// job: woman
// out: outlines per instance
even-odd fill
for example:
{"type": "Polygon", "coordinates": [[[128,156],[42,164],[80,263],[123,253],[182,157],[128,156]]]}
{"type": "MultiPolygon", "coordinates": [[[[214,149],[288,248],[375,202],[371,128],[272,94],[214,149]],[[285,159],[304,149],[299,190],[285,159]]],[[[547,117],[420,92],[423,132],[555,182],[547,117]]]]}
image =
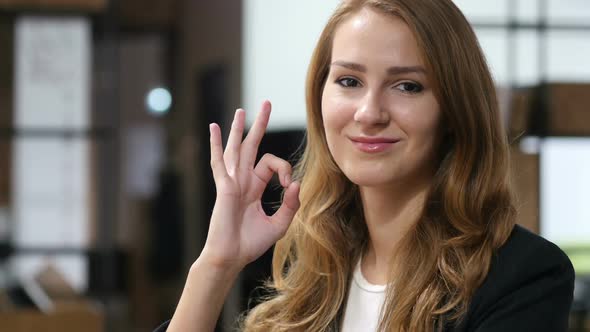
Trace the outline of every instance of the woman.
{"type": "Polygon", "coordinates": [[[241,269],[277,241],[273,261],[273,279],[268,286],[273,294],[250,311],[242,322],[243,331],[565,331],[572,298],[574,274],[570,261],[555,245],[515,225],[516,214],[509,180],[509,149],[501,125],[492,78],[471,27],[451,0],[352,0],[342,2],[323,31],[310,64],[307,83],[307,146],[292,176],[288,162],[267,154],[255,166],[255,155],[270,115],[270,104],[265,102],[248,136],[241,142],[245,112],[237,110],[227,145],[223,153],[219,126],[211,125],[212,167],[218,195],[205,248],[190,270],[186,286],[167,331],[212,331],[227,293],[241,269]],[[266,216],[260,206],[260,196],[273,174],[277,172],[284,190],[283,203],[274,216],[266,216]]]}

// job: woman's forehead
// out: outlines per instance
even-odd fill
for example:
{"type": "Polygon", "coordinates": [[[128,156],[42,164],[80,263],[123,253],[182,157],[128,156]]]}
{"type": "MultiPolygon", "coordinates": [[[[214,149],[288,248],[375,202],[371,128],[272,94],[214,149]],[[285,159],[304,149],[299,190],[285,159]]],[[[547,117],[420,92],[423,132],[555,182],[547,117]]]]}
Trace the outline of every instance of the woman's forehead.
{"type": "Polygon", "coordinates": [[[380,61],[388,65],[410,66],[423,65],[421,53],[413,33],[408,25],[400,18],[393,15],[384,14],[369,8],[365,8],[352,15],[339,24],[335,31],[332,47],[332,61],[337,60],[352,61],[357,62],[380,61]]]}

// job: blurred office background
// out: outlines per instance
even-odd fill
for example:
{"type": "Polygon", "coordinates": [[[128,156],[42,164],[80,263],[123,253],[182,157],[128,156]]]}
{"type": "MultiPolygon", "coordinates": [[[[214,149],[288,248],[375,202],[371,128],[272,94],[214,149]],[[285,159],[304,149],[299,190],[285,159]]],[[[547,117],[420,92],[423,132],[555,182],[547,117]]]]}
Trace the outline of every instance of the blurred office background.
{"type": "MultiPolygon", "coordinates": [[[[0,0],[0,330],[18,331],[149,331],[172,315],[189,266],[197,258],[204,243],[215,192],[209,169],[208,122],[219,122],[226,133],[235,107],[245,107],[250,123],[262,100],[270,99],[274,106],[270,127],[260,149],[293,161],[305,128],[304,80],[308,60],[320,31],[339,0],[272,0],[164,0],[0,0]]],[[[577,279],[570,331],[590,331],[590,73],[590,3],[586,0],[455,0],[475,28],[494,74],[507,132],[512,143],[514,179],[519,195],[520,223],[560,245],[575,264],[577,279]]],[[[270,270],[270,252],[244,270],[226,302],[217,331],[227,331],[270,270]]],[[[269,212],[280,196],[276,185],[270,185],[263,200],[269,212]]]]}

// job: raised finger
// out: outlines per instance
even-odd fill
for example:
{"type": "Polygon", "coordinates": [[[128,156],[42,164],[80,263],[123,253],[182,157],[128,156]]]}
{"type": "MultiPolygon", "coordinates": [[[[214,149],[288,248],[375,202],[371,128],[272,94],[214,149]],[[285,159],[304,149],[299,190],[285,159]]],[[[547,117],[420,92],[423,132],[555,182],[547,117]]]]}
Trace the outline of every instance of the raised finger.
{"type": "Polygon", "coordinates": [[[269,120],[271,109],[271,105],[269,101],[264,101],[253,125],[243,143],[241,147],[239,163],[241,167],[250,169],[254,167],[254,162],[255,162],[258,149],[261,140],[264,135],[269,120]]]}
{"type": "Polygon", "coordinates": [[[227,172],[224,161],[223,156],[223,152],[221,135],[221,131],[219,126],[214,123],[209,124],[210,134],[210,143],[211,157],[210,161],[213,174],[214,178],[216,182],[221,179],[227,177],[227,172]]]}
{"type": "Polygon", "coordinates": [[[245,113],[243,109],[238,109],[235,113],[227,143],[224,154],[224,159],[226,168],[229,174],[233,174],[238,166],[240,155],[240,148],[242,140],[244,125],[245,117],[245,113]]]}

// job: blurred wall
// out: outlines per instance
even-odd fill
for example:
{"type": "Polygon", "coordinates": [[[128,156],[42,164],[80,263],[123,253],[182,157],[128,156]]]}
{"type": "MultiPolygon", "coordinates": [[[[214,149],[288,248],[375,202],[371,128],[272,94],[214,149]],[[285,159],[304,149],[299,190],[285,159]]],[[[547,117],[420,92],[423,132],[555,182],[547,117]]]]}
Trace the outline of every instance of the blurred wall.
{"type": "Polygon", "coordinates": [[[273,103],[273,111],[269,124],[269,131],[304,129],[306,121],[305,84],[307,69],[314,47],[327,20],[340,1],[336,0],[301,0],[296,2],[285,0],[244,0],[243,25],[243,72],[242,89],[248,124],[252,124],[262,101],[268,99],[273,103]]]}
{"type": "MultiPolygon", "coordinates": [[[[176,95],[176,112],[171,115],[173,129],[171,138],[176,144],[175,158],[184,178],[186,229],[186,268],[188,268],[200,254],[206,235],[203,226],[208,224],[208,220],[202,220],[208,211],[203,211],[203,195],[213,195],[207,192],[201,174],[209,169],[209,161],[206,157],[210,142],[201,138],[208,126],[204,120],[207,112],[221,112],[218,116],[224,119],[230,119],[235,109],[241,106],[241,93],[240,89],[242,49],[242,0],[224,0],[210,1],[188,0],[183,2],[180,8],[178,31],[179,38],[176,63],[175,81],[176,95]],[[198,83],[204,72],[216,66],[222,66],[227,74],[226,81],[227,109],[202,109],[203,97],[199,92],[202,88],[198,83]]],[[[228,299],[223,316],[225,321],[231,323],[238,312],[239,281],[228,299]]],[[[224,129],[228,127],[227,120],[221,124],[224,129]]]]}

